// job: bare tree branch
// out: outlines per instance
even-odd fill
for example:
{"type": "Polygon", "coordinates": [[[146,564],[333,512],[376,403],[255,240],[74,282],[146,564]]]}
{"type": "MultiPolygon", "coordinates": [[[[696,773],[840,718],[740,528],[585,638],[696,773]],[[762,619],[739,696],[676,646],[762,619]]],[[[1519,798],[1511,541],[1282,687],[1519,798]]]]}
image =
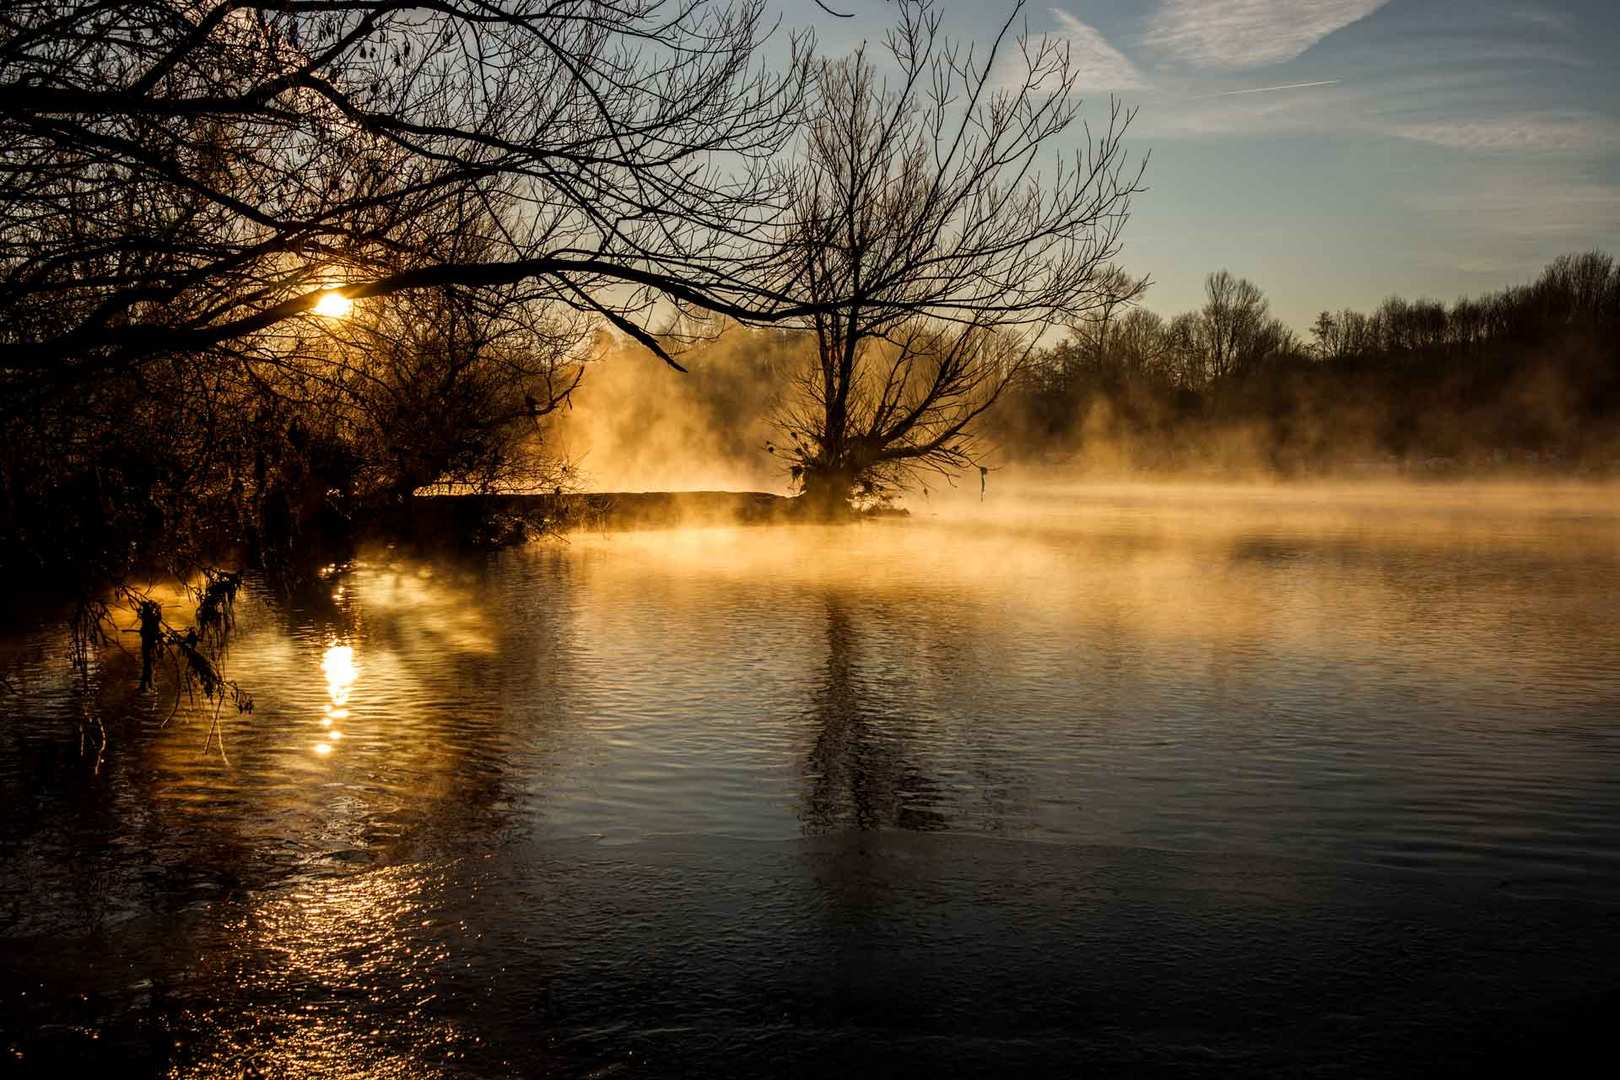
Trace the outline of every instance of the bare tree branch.
{"type": "Polygon", "coordinates": [[[1045,328],[1086,319],[1095,309],[1120,305],[1141,289],[1110,268],[1144,166],[1129,164],[1122,140],[1132,114],[1111,100],[1102,134],[1093,137],[1081,124],[1076,70],[1058,44],[1016,42],[1028,70],[1003,87],[990,74],[1011,36],[1017,5],[982,59],[941,35],[939,9],[928,0],[904,0],[880,61],[865,52],[817,67],[820,98],[792,177],[794,216],[787,252],[806,302],[778,314],[815,334],[818,359],[798,382],[796,399],[779,418],[793,448],[789,456],[808,494],[834,507],[851,497],[879,497],[919,471],[951,472],[977,461],[972,427],[1023,366],[1045,328]],[[1080,148],[1065,156],[1056,148],[1083,128],[1080,148]]]}

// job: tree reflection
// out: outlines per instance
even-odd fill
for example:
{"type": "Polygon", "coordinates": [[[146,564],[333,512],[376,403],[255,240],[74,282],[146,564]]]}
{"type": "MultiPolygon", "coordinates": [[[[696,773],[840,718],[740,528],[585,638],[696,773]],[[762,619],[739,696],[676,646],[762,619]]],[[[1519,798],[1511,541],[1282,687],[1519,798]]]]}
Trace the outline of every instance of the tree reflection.
{"type": "Polygon", "coordinates": [[[830,595],[827,602],[827,655],[822,678],[813,700],[813,741],[804,764],[804,787],[800,815],[806,833],[821,834],[849,829],[867,831],[887,828],[931,832],[948,827],[938,782],[928,776],[908,745],[906,730],[911,726],[904,713],[886,698],[880,681],[863,670],[860,637],[841,599],[830,595]]]}

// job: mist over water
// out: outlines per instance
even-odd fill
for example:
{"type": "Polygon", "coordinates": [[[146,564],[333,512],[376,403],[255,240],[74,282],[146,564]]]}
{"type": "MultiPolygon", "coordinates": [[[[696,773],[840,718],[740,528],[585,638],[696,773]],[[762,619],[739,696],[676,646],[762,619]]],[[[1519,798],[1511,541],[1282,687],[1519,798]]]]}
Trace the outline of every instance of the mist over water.
{"type": "Polygon", "coordinates": [[[1597,485],[1107,485],[1008,469],[977,485],[910,500],[913,517],[858,525],[588,533],[491,555],[427,557],[374,549],[288,600],[257,587],[242,603],[227,672],[256,693],[256,713],[222,720],[224,753],[203,746],[212,716],[167,696],[132,698],[117,663],[77,687],[48,632],[11,645],[0,760],[0,935],[8,987],[0,1042],[36,1068],[68,1053],[183,1075],[352,1072],[407,1075],[760,1073],[791,1057],[808,1073],[845,1066],[881,1075],[1019,1068],[1057,1076],[1078,1061],[1139,1071],[1286,1068],[1329,1060],[1347,1071],[1421,1072],[1520,1053],[1506,1032],[1561,1032],[1599,1007],[1620,904],[1620,498],[1597,485]],[[107,712],[111,744],[98,772],[78,741],[86,694],[107,712]]]}
{"type": "Polygon", "coordinates": [[[577,466],[585,487],[594,491],[787,490],[787,466],[766,450],[778,435],[770,417],[780,400],[784,371],[804,360],[805,343],[770,331],[748,331],[733,327],[709,340],[701,341],[680,354],[689,372],[678,376],[642,348],[606,348],[567,407],[552,419],[546,443],[577,466]]]}

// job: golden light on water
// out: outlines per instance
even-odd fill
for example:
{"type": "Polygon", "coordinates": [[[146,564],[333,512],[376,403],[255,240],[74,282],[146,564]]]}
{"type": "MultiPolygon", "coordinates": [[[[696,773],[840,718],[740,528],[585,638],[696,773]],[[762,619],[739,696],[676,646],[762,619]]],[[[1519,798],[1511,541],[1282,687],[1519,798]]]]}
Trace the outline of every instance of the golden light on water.
{"type": "Polygon", "coordinates": [[[315,314],[329,318],[339,319],[349,315],[353,307],[353,301],[336,290],[331,290],[323,294],[312,309],[315,314]]]}
{"type": "Polygon", "coordinates": [[[329,715],[338,715],[337,710],[346,704],[352,687],[358,676],[358,669],[355,663],[353,647],[343,645],[335,645],[328,648],[323,655],[321,667],[326,679],[333,709],[329,715]]]}
{"type": "Polygon", "coordinates": [[[324,741],[314,745],[314,753],[323,758],[333,751],[333,744],[342,738],[342,732],[331,728],[334,720],[345,719],[350,715],[346,705],[358,676],[353,647],[345,645],[333,645],[326,649],[322,658],[321,667],[326,680],[329,700],[319,724],[327,730],[322,733],[324,741]]]}

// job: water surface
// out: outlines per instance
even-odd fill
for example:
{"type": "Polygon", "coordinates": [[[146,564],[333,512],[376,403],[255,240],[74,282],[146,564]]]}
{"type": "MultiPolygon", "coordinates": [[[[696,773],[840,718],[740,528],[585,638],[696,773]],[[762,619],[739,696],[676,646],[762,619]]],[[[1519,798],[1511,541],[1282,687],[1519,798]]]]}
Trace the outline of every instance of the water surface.
{"type": "Polygon", "coordinates": [[[257,583],[241,603],[227,670],[258,699],[253,715],[221,717],[164,689],[142,698],[118,656],[78,683],[49,627],[11,643],[0,711],[0,930],[5,998],[0,1043],[25,1070],[84,1060],[172,1075],[760,1075],[1209,1071],[1437,1072],[1572,1053],[1597,1039],[1620,985],[1620,517],[1610,492],[1581,487],[1239,488],[1178,486],[1032,490],[847,528],[695,529],[580,536],[493,555],[429,556],[375,548],[288,597],[257,583]],[[85,751],[85,716],[107,724],[106,752],[85,751]]]}

